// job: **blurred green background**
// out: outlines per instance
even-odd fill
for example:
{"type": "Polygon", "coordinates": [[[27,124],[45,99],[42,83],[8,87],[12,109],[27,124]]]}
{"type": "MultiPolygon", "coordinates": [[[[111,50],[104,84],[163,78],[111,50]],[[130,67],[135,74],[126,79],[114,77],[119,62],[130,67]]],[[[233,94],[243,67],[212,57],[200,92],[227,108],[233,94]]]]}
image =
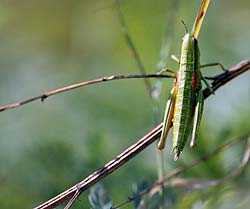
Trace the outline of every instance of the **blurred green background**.
{"type": "MultiPolygon", "coordinates": [[[[121,152],[155,126],[152,105],[142,80],[124,80],[100,84],[78,89],[48,98],[42,103],[38,101],[13,110],[2,112],[0,122],[1,129],[0,152],[0,208],[29,208],[34,207],[51,198],[78,182],[121,152]]],[[[67,85],[112,74],[135,74],[137,71],[122,35],[116,12],[111,0],[82,1],[74,0],[34,1],[28,0],[13,0],[9,1],[0,1],[0,97],[1,105],[12,103],[67,85]]],[[[206,101],[200,134],[199,147],[192,152],[187,146],[178,163],[173,162],[170,150],[170,139],[165,152],[167,172],[198,157],[202,153],[216,148],[223,142],[250,131],[250,73],[247,72],[220,89],[206,101]]],[[[177,11],[170,10],[170,0],[122,0],[122,8],[129,30],[148,73],[154,72],[158,61],[161,43],[166,27],[174,27],[174,35],[171,39],[171,53],[178,54],[184,30],[181,19],[191,28],[200,3],[198,0],[180,1],[177,11]],[[166,26],[170,13],[176,13],[176,21],[166,26]]],[[[199,37],[202,63],[221,62],[227,67],[237,64],[240,60],[250,57],[249,41],[250,33],[249,21],[250,17],[250,2],[246,0],[230,1],[212,1],[199,37]]],[[[154,144],[102,182],[116,205],[130,196],[132,184],[144,179],[155,180],[157,176],[156,149],[154,144]]],[[[244,146],[235,146],[231,150],[188,172],[184,173],[181,177],[194,177],[206,179],[214,179],[222,177],[239,164],[244,146]]],[[[213,208],[247,208],[250,202],[249,168],[245,175],[219,195],[213,208]]],[[[162,113],[172,81],[165,80],[160,103],[162,113]]],[[[90,208],[85,192],[72,208],[90,208]]],[[[204,73],[209,76],[219,73],[218,69],[207,69],[204,73]]],[[[176,70],[177,65],[169,59],[167,66],[176,70]]],[[[186,208],[178,202],[176,208],[186,208]]],[[[130,204],[123,208],[131,208],[130,204]]]]}

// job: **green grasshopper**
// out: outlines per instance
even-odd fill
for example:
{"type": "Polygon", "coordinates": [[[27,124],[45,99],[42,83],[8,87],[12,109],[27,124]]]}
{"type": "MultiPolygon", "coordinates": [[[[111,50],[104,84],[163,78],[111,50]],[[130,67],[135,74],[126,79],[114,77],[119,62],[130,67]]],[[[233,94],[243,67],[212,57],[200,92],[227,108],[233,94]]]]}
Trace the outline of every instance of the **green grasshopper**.
{"type": "MultiPolygon", "coordinates": [[[[161,150],[164,148],[169,129],[173,126],[172,147],[172,151],[174,154],[174,160],[177,160],[189,138],[191,138],[190,143],[190,147],[195,147],[197,134],[202,116],[204,101],[201,81],[203,80],[211,92],[211,88],[202,75],[200,69],[202,67],[200,64],[200,53],[197,40],[202,23],[209,4],[211,0],[203,0],[198,13],[191,33],[188,33],[186,26],[184,25],[186,29],[186,33],[182,40],[180,60],[178,60],[179,64],[179,71],[176,73],[168,69],[162,70],[175,74],[176,78],[168,100],[166,106],[161,137],[157,147],[161,150]]],[[[224,69],[219,63],[212,63],[204,66],[220,65],[224,69]]]]}

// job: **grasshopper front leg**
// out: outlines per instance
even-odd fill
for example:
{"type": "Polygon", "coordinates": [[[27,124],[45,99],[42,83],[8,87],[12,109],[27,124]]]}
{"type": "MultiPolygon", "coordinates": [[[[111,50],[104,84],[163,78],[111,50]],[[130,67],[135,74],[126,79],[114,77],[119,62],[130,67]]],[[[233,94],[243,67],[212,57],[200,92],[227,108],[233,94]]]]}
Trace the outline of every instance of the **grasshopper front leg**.
{"type": "Polygon", "coordinates": [[[171,57],[172,60],[179,64],[180,62],[180,58],[176,55],[172,54],[171,57]]]}
{"type": "Polygon", "coordinates": [[[203,92],[201,88],[198,92],[198,93],[195,106],[195,110],[193,122],[192,133],[190,144],[190,147],[193,148],[197,146],[197,140],[196,142],[197,135],[201,120],[202,116],[203,109],[204,103],[204,101],[203,92]]]}
{"type": "Polygon", "coordinates": [[[203,68],[216,66],[220,67],[222,71],[227,71],[227,70],[224,66],[224,65],[218,62],[214,62],[212,63],[211,63],[200,65],[200,68],[203,68]]]}
{"type": "Polygon", "coordinates": [[[203,76],[202,74],[201,77],[202,80],[205,84],[209,90],[212,94],[215,94],[214,91],[211,86],[203,76]]]}
{"type": "Polygon", "coordinates": [[[176,87],[174,86],[172,89],[167,102],[165,110],[164,118],[163,122],[163,126],[161,136],[158,145],[158,149],[163,150],[165,146],[167,136],[170,128],[172,127],[173,123],[173,118],[175,102],[176,91],[176,87]]]}

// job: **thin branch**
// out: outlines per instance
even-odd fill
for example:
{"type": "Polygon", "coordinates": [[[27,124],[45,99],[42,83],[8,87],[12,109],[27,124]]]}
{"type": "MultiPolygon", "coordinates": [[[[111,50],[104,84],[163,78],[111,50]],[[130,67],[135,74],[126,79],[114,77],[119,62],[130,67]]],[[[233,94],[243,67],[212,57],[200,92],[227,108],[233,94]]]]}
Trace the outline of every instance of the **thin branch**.
{"type": "Polygon", "coordinates": [[[78,189],[81,193],[87,189],[106,176],[110,174],[136,155],[143,150],[152,143],[158,138],[161,132],[162,124],[158,126],[138,141],[138,142],[131,146],[104,166],[104,167],[98,170],[90,175],[82,181],[57,196],[37,207],[35,208],[38,209],[44,209],[53,208],[57,206],[73,196],[78,189]]]}
{"type": "Polygon", "coordinates": [[[21,106],[32,102],[38,100],[44,101],[47,98],[54,95],[68,91],[85,86],[103,82],[117,80],[127,79],[144,78],[173,78],[173,76],[169,75],[149,74],[145,74],[147,75],[114,75],[100,78],[83,82],[71,85],[57,89],[50,91],[44,93],[38,96],[31,98],[15,103],[4,106],[0,106],[0,112],[3,111],[10,109],[16,108],[21,106]]]}
{"type": "MultiPolygon", "coordinates": [[[[149,74],[145,75],[114,75],[106,77],[104,77],[79,83],[64,87],[44,93],[38,96],[31,98],[15,103],[4,106],[0,106],[0,112],[3,111],[10,109],[16,108],[40,99],[43,101],[47,98],[54,95],[68,91],[78,88],[93,84],[109,81],[126,79],[143,78],[173,78],[173,76],[167,75],[152,74],[149,74]]],[[[225,84],[232,79],[245,72],[250,69],[250,59],[247,59],[242,61],[236,65],[230,68],[226,72],[222,73],[217,76],[214,77],[214,82],[211,84],[213,89],[215,90],[225,84]]],[[[205,98],[211,94],[210,90],[205,88],[204,92],[204,96],[205,98]]]]}
{"type": "MultiPolygon", "coordinates": [[[[179,4],[179,0],[171,0],[170,2],[168,15],[165,18],[166,26],[161,43],[159,60],[156,65],[156,72],[159,72],[167,66],[167,59],[169,56],[171,46],[174,32],[175,30],[175,24],[178,11],[179,4]]],[[[156,79],[153,84],[151,94],[152,102],[152,106],[154,121],[154,125],[158,124],[162,119],[159,98],[161,93],[163,80],[159,79],[156,79]]],[[[165,168],[163,152],[156,152],[157,169],[158,179],[161,179],[164,175],[165,168]]],[[[160,200],[163,204],[164,200],[164,187],[160,192],[160,200]]]]}
{"type": "MultiPolygon", "coordinates": [[[[216,90],[225,84],[239,75],[245,72],[250,69],[250,59],[246,59],[244,60],[243,60],[236,65],[230,68],[226,71],[222,73],[217,76],[215,76],[215,79],[211,84],[214,91],[216,90]]],[[[203,91],[204,97],[205,98],[207,98],[211,93],[209,89],[207,88],[203,91]]]]}
{"type": "Polygon", "coordinates": [[[199,164],[199,163],[207,161],[207,160],[216,155],[235,144],[242,140],[246,140],[248,137],[246,134],[245,136],[237,138],[226,143],[219,147],[213,151],[206,155],[204,155],[195,161],[194,161],[191,163],[175,170],[173,171],[162,179],[154,184],[154,187],[158,187],[166,182],[171,178],[174,176],[176,176],[193,167],[199,164]]]}
{"type": "Polygon", "coordinates": [[[67,204],[64,208],[65,209],[69,209],[73,204],[77,198],[80,194],[80,190],[76,190],[75,193],[67,204]]]}
{"type": "MultiPolygon", "coordinates": [[[[138,194],[134,196],[129,198],[129,199],[114,207],[111,208],[113,209],[117,209],[125,205],[143,195],[148,194],[148,198],[152,197],[153,195],[154,194],[160,190],[161,186],[168,187],[166,186],[171,186],[171,181],[169,184],[169,180],[174,177],[179,175],[184,172],[208,160],[213,157],[229,148],[235,144],[239,143],[243,140],[247,140],[248,145],[244,153],[243,157],[244,167],[246,164],[246,159],[250,160],[249,159],[249,144],[250,136],[245,135],[240,137],[239,137],[229,141],[223,144],[219,147],[209,153],[202,156],[196,160],[188,164],[173,170],[173,171],[160,180],[157,181],[149,188],[139,192],[138,194]]],[[[217,184],[221,182],[222,181],[217,181],[216,185],[217,184]]],[[[232,171],[235,172],[235,171],[236,170],[232,171]]],[[[228,175],[231,176],[231,174],[228,175]]]]}
{"type": "MultiPolygon", "coordinates": [[[[127,45],[130,51],[131,55],[134,60],[139,72],[142,74],[146,74],[145,68],[133,41],[129,33],[127,25],[126,25],[124,17],[121,9],[120,0],[116,0],[115,2],[116,8],[117,6],[118,19],[120,23],[123,35],[127,45]]],[[[144,78],[144,82],[148,93],[151,98],[152,87],[148,79],[146,78],[144,78]]]]}
{"type": "MultiPolygon", "coordinates": [[[[44,209],[53,208],[57,206],[67,200],[71,198],[76,194],[76,191],[79,190],[79,195],[84,191],[106,176],[110,174],[120,167],[139,153],[159,138],[162,128],[162,123],[152,130],[142,138],[138,142],[131,146],[115,158],[108,163],[102,168],[96,171],[80,182],[62,193],[42,204],[35,209],[44,209]]],[[[250,69],[250,59],[242,61],[234,67],[230,68],[227,72],[220,74],[216,80],[212,83],[212,87],[214,91],[228,82],[232,79],[236,77],[249,69],[250,69]]],[[[177,170],[170,175],[176,175],[182,172],[187,169],[188,169],[186,165],[181,169],[177,170]]],[[[206,98],[211,95],[211,91],[207,89],[203,91],[205,99],[206,98]]],[[[204,157],[200,160],[205,161],[208,157],[204,157]]],[[[160,185],[161,181],[156,183],[160,185]]],[[[219,150],[215,151],[218,152],[219,150]]]]}
{"type": "Polygon", "coordinates": [[[191,189],[204,189],[209,187],[216,186],[218,182],[218,180],[217,179],[209,180],[199,179],[195,178],[174,178],[167,182],[168,185],[166,186],[173,188],[189,188],[189,192],[190,190],[191,189]]]}
{"type": "Polygon", "coordinates": [[[222,183],[227,180],[234,178],[238,176],[242,173],[243,173],[243,172],[250,160],[250,135],[249,135],[246,141],[244,153],[242,158],[241,163],[238,167],[239,168],[235,169],[225,177],[221,180],[221,184],[222,183]]]}
{"type": "Polygon", "coordinates": [[[168,16],[166,19],[166,26],[163,37],[160,50],[160,58],[158,63],[156,69],[159,73],[162,69],[166,68],[167,60],[167,59],[169,56],[173,35],[175,32],[175,23],[177,18],[176,17],[178,13],[179,1],[180,0],[172,0],[170,3],[170,11],[168,16]]]}
{"type": "Polygon", "coordinates": [[[156,192],[160,190],[161,186],[164,185],[164,187],[169,186],[167,187],[171,186],[173,187],[169,181],[172,177],[176,176],[193,167],[201,163],[206,161],[212,157],[218,154],[227,149],[233,145],[243,140],[246,140],[245,148],[240,165],[236,168],[233,169],[230,173],[220,180],[213,180],[211,185],[215,186],[223,183],[238,176],[243,172],[247,165],[250,159],[250,135],[246,136],[240,137],[230,141],[224,144],[212,152],[208,154],[203,156],[197,160],[190,164],[175,170],[161,180],[155,183],[152,187],[148,192],[149,195],[148,195],[147,199],[150,199],[156,192]]]}
{"type": "MultiPolygon", "coordinates": [[[[156,72],[160,72],[162,69],[166,68],[167,60],[167,59],[169,56],[172,40],[175,29],[175,25],[177,13],[179,5],[179,0],[172,0],[170,4],[171,4],[169,10],[170,12],[166,21],[166,27],[161,45],[160,52],[160,59],[156,66],[156,72]]],[[[154,103],[157,104],[157,101],[160,95],[160,94],[162,87],[162,81],[161,81],[158,79],[157,78],[153,86],[152,97],[154,99],[154,103]]],[[[159,115],[158,111],[154,111],[159,115]]]]}

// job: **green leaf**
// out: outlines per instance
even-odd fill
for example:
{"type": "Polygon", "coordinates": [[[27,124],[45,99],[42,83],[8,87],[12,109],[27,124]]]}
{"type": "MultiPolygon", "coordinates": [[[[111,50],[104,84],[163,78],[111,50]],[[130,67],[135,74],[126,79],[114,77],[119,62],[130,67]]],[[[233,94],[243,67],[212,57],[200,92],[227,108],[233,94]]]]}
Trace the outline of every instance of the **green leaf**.
{"type": "Polygon", "coordinates": [[[137,209],[139,206],[141,201],[144,197],[146,195],[137,195],[141,192],[146,190],[150,187],[150,183],[146,180],[143,180],[137,183],[133,184],[132,189],[132,193],[133,197],[139,196],[132,201],[134,209],[137,209]]]}
{"type": "Polygon", "coordinates": [[[101,184],[97,184],[90,188],[90,194],[88,196],[89,201],[93,209],[110,209],[112,206],[112,200],[110,196],[107,193],[104,188],[101,184]]]}

